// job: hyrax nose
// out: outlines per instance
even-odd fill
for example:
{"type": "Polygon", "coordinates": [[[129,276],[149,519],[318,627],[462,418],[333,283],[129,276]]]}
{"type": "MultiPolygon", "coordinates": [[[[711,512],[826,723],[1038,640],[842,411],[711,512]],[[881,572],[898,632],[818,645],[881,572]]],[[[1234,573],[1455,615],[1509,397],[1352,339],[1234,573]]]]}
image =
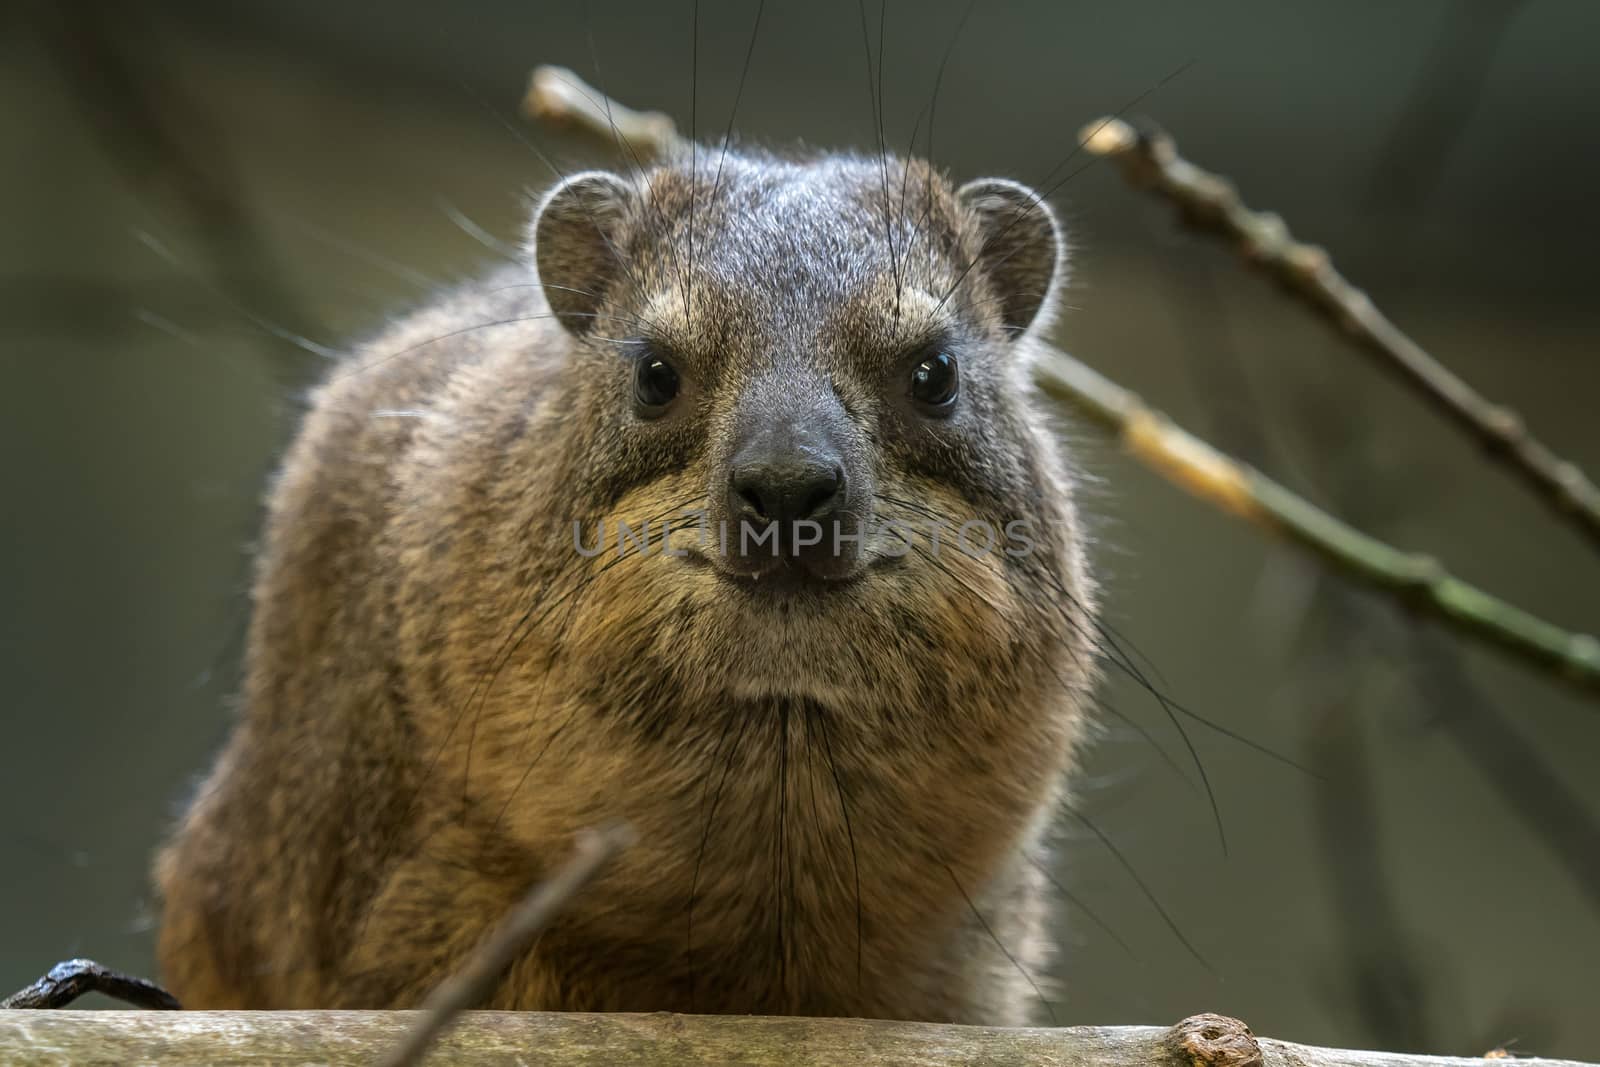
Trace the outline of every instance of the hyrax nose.
{"type": "Polygon", "coordinates": [[[729,511],[741,519],[787,526],[801,520],[819,521],[832,518],[842,505],[845,497],[845,476],[842,465],[835,456],[799,450],[773,450],[760,454],[740,457],[730,472],[729,511]]]}

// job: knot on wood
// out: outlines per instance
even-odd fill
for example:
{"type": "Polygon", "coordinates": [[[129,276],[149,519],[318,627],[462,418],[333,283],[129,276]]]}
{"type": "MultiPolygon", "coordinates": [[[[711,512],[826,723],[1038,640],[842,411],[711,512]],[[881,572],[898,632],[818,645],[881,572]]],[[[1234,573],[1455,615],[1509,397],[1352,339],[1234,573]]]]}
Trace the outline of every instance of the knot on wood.
{"type": "Polygon", "coordinates": [[[1195,1067],[1263,1067],[1263,1056],[1251,1029],[1239,1020],[1220,1015],[1207,1013],[1192,1016],[1176,1024],[1168,1034],[1167,1044],[1180,1060],[1195,1067]]]}

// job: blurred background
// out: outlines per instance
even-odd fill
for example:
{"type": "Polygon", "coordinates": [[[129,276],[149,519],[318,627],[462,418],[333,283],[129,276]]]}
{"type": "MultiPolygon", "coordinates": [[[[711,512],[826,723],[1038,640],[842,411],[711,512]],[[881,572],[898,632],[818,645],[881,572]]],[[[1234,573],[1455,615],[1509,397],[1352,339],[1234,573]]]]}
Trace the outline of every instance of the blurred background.
{"type": "MultiPolygon", "coordinates": [[[[529,143],[564,169],[613,161],[601,146],[528,125],[516,107],[534,63],[565,63],[627,103],[667,110],[687,129],[692,104],[689,0],[344,4],[296,0],[124,4],[61,1],[13,4],[0,14],[0,362],[0,812],[0,993],[79,953],[136,973],[153,971],[149,855],[227,730],[245,619],[244,586],[262,489],[324,358],[446,283],[484,269],[518,240],[527,195],[555,177],[529,143]]],[[[1062,1023],[1169,1023],[1200,1010],[1238,1015],[1263,1034],[1316,1043],[1475,1055],[1493,1047],[1600,1060],[1592,1019],[1600,996],[1600,708],[1549,679],[1417,621],[1146,474],[1085,426],[1068,430],[1087,472],[1110,621],[1187,707],[1314,770],[1314,778],[1188,719],[1229,843],[1225,856],[1192,762],[1159,705],[1124,677],[1108,684],[1106,729],[1080,780],[1081,821],[1062,824],[1062,1023]]],[[[1278,210],[1428,348],[1592,474],[1600,472],[1594,198],[1600,179],[1600,4],[1582,1],[977,4],[957,37],[964,3],[890,3],[883,52],[884,130],[902,151],[950,41],[932,151],[957,180],[994,173],[1037,183],[1069,154],[1077,128],[1171,79],[1132,108],[1171,130],[1188,158],[1234,177],[1253,206],[1278,210]]],[[[1600,629],[1600,558],[1567,525],[1325,325],[1113,172],[1078,158],[1055,196],[1076,250],[1059,343],[1207,437],[1387,541],[1435,554],[1457,572],[1570,629],[1600,629]]],[[[848,0],[767,3],[736,125],[750,142],[874,147],[860,13],[848,0]]],[[[699,16],[698,132],[713,140],[727,123],[755,6],[702,0],[699,16]]]]}

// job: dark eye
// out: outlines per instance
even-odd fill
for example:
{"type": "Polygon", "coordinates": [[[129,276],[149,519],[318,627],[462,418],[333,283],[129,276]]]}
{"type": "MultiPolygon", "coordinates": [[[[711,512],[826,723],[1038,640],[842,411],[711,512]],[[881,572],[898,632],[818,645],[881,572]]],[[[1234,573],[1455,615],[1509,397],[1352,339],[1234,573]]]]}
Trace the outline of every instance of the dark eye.
{"type": "Polygon", "coordinates": [[[948,352],[939,352],[916,365],[911,375],[911,394],[916,401],[930,408],[943,408],[949,406],[956,398],[959,388],[959,376],[956,360],[948,352]]]}
{"type": "Polygon", "coordinates": [[[646,352],[637,360],[635,376],[635,396],[641,406],[648,409],[659,409],[671,402],[678,394],[680,387],[679,375],[672,365],[655,353],[646,352]]]}

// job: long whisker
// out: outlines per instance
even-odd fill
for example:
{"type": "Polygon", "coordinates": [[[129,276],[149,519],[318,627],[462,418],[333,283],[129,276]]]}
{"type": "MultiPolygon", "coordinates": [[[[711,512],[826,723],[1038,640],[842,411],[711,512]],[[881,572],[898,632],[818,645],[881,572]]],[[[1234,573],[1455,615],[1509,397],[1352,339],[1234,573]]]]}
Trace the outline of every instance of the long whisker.
{"type": "MultiPolygon", "coordinates": [[[[1156,700],[1180,734],[1198,772],[1212,811],[1213,820],[1223,854],[1227,855],[1227,843],[1218,803],[1198,751],[1178,720],[1172,704],[1159,689],[1152,685],[1089,613],[1082,613],[1096,633],[1091,633],[1082,623],[1054,601],[1042,599],[1035,602],[1054,611],[1063,623],[1073,630],[1078,636],[1130,676],[1156,700]]],[[[922,548],[895,531],[912,548],[931,565],[962,586],[981,603],[988,603],[989,599],[958,575],[933,553],[922,548]]],[[[1057,594],[1081,608],[1076,598],[1044,567],[1038,567],[1034,572],[1052,585],[1057,594]]],[[[889,502],[916,511],[919,507],[909,502],[882,497],[889,502]]],[[[931,516],[935,514],[924,509],[920,512],[931,516]]]]}
{"type": "Polygon", "coordinates": [[[273,210],[269,214],[279,222],[299,231],[315,242],[406,282],[417,289],[428,289],[438,284],[438,280],[324,227],[286,211],[273,210]]]}
{"type": "Polygon", "coordinates": [[[1045,997],[1040,987],[1029,972],[1003,943],[961,884],[952,867],[946,862],[941,862],[954,885],[983,930],[999,950],[1031,987],[1036,997],[1045,1007],[1050,1016],[1053,1025],[1060,1025],[1053,1003],[1045,997]]]}
{"type": "Polygon", "coordinates": [[[514,260],[518,253],[514,246],[494,236],[450,202],[442,198],[437,201],[439,208],[449,221],[479,244],[507,260],[514,260]]]}
{"type": "MultiPolygon", "coordinates": [[[[577,317],[594,319],[616,317],[623,317],[581,312],[545,312],[536,314],[511,316],[474,323],[468,326],[452,329],[384,354],[374,359],[359,362],[357,366],[328,377],[329,382],[340,381],[371,370],[441,342],[473,333],[481,330],[545,320],[577,317]]],[[[632,343],[632,339],[618,339],[592,334],[585,335],[599,341],[619,344],[632,343]]],[[[640,326],[648,325],[639,321],[640,326]]]]}
{"type": "MultiPolygon", "coordinates": [[[[575,705],[562,723],[552,731],[537,756],[526,766],[506,798],[490,827],[490,837],[497,828],[522,788],[543,757],[576,719],[580,709],[575,705]]],[[[615,567],[646,554],[648,545],[637,544],[608,561],[579,585],[558,599],[552,607],[573,596],[580,596],[598,579],[615,567]]],[[[704,498],[704,494],[697,494],[645,521],[646,525],[679,511],[704,498]]],[[[527,628],[507,655],[515,655],[516,650],[538,624],[536,623],[527,628]]],[[[549,676],[547,672],[540,688],[540,700],[549,676]]],[[[528,728],[530,734],[534,723],[530,717],[528,728]]]]}
{"type": "MultiPolygon", "coordinates": [[[[1004,228],[994,236],[995,241],[1003,239],[1027,213],[1042,204],[1068,181],[1085,168],[1074,170],[1053,185],[1048,185],[1049,179],[1081,152],[1084,146],[1096,133],[1191,68],[1196,61],[1190,60],[1130,100],[1078,139],[1073,150],[1049,172],[1039,184],[1048,186],[1043,191],[1030,196],[1027,203],[1014,209],[1013,216],[1004,228]]],[[[940,300],[935,310],[942,308],[980,260],[990,241],[986,239],[940,300]]],[[[1087,165],[1099,162],[1098,157],[1087,165]]],[[[1010,258],[1011,252],[999,262],[1010,258]]]]}
{"type": "Polygon", "coordinates": [[[891,267],[897,294],[897,310],[902,286],[897,258],[889,187],[887,145],[885,141],[882,92],[883,47],[886,17],[887,0],[880,0],[878,53],[876,67],[874,63],[870,34],[868,28],[865,0],[858,0],[858,4],[863,44],[866,55],[867,79],[871,109],[880,163],[885,235],[889,250],[891,267]]]}
{"type": "Polygon", "coordinates": [[[1069,804],[1063,803],[1062,808],[1087,827],[1117,861],[1161,918],[1172,934],[1195,960],[1214,977],[1218,977],[1217,972],[1208,961],[1189,940],[1133,866],[1121,851],[1101,829],[1081,812],[1069,804]]]}
{"type": "MultiPolygon", "coordinates": [[[[567,601],[573,601],[568,613],[569,620],[583,593],[593,581],[631,556],[619,551],[618,556],[605,564],[596,572],[548,603],[535,598],[507,633],[491,661],[490,670],[481,675],[448,729],[439,748],[418,786],[420,792],[469,708],[476,706],[465,758],[464,781],[469,778],[479,718],[496,681],[505,667],[550,613],[567,601]]],[[[685,501],[644,520],[646,526],[685,508],[702,498],[704,494],[696,494],[685,501]]],[[[542,587],[541,592],[585,566],[581,557],[556,574],[542,587]]],[[[645,550],[643,545],[637,545],[629,550],[635,555],[645,550]]],[[[552,666],[559,651],[552,653],[552,666]]],[[[557,633],[564,632],[564,625],[557,633]]]]}
{"type": "MultiPolygon", "coordinates": [[[[1115,665],[1133,679],[1156,700],[1180,734],[1200,775],[1202,786],[1210,805],[1214,824],[1226,855],[1226,844],[1219,808],[1206,771],[1190,738],[1177,719],[1177,714],[1182,714],[1202,723],[1259,752],[1315,778],[1321,777],[1292,759],[1274,751],[1200,715],[1172,700],[1146,679],[1129,657],[1118,645],[1114,637],[1096,623],[1097,636],[1085,634],[1072,617],[1051,602],[1045,601],[1057,610],[1063,621],[1076,629],[1115,665]]],[[[1053,574],[1041,567],[1037,571],[1061,596],[1074,603],[1075,599],[1053,574]]],[[[908,501],[898,501],[888,498],[891,502],[927,514],[934,514],[908,501]]],[[[918,553],[955,579],[948,567],[944,567],[927,552],[918,553]]],[[[1110,709],[1121,718],[1127,718],[1115,709],[1110,709]]],[[[1166,759],[1165,751],[1156,746],[1166,759]]]]}
{"type": "Polygon", "coordinates": [[[685,279],[684,292],[684,316],[687,321],[691,315],[693,276],[695,265],[695,232],[698,183],[697,159],[698,155],[697,126],[699,20],[699,0],[694,0],[693,7],[691,37],[690,122],[690,159],[688,249],[689,271],[685,279]]]}
{"type": "Polygon", "coordinates": [[[219,286],[188,267],[159,239],[147,231],[137,230],[134,235],[137,240],[167,263],[253,325],[274,337],[306,352],[327,359],[336,359],[341,354],[339,350],[319,343],[259,315],[219,286]]]}
{"type": "MultiPolygon", "coordinates": [[[[642,182],[646,169],[631,140],[623,137],[614,117],[612,102],[608,94],[599,94],[599,100],[619,150],[632,159],[634,179],[642,182]]],[[[583,6],[584,25],[588,49],[598,84],[606,84],[595,40],[587,0],[583,6]]],[[[668,255],[682,286],[687,276],[685,267],[675,242],[666,242],[668,255]]],[[[589,87],[568,81],[571,86],[592,102],[596,99],[591,93],[589,87]]],[[[659,219],[664,216],[653,197],[649,197],[646,202],[659,219]]],[[[630,272],[635,288],[639,288],[638,278],[633,278],[630,272]]]]}
{"type": "MultiPolygon", "coordinates": [[[[616,310],[604,313],[569,312],[560,314],[555,317],[589,318],[593,319],[614,318],[625,324],[653,332],[665,340],[672,341],[672,330],[659,320],[639,314],[616,310]]],[[[586,289],[538,281],[506,284],[491,287],[484,290],[487,295],[526,289],[557,290],[587,297],[597,301],[603,299],[603,294],[586,289]]]]}
{"type": "MultiPolygon", "coordinates": [[[[485,110],[524,147],[533,154],[554,174],[558,182],[566,182],[567,175],[548,155],[471,88],[467,87],[485,110]]],[[[611,257],[627,276],[635,288],[640,288],[640,281],[630,260],[620,251],[586,199],[579,197],[579,204],[611,257]]]]}
{"type": "MultiPolygon", "coordinates": [[[[900,191],[899,206],[895,213],[898,222],[903,227],[907,220],[907,208],[910,176],[912,171],[911,158],[917,136],[926,112],[925,108],[915,116],[905,155],[902,164],[902,183],[900,191]]],[[[917,233],[913,232],[909,236],[901,257],[906,273],[909,273],[912,253],[915,246],[917,233]]],[[[901,294],[897,289],[895,318],[899,319],[901,294]]]]}
{"type": "Polygon", "coordinates": [[[1030,854],[1025,854],[1025,859],[1038,870],[1058,893],[1110,938],[1131,958],[1138,962],[1143,962],[1109,924],[1077,896],[1058,880],[1047,864],[1030,854]]]}
{"type": "MultiPolygon", "coordinates": [[[[702,866],[717,811],[738,751],[750,722],[756,717],[752,715],[730,715],[724,726],[724,736],[736,718],[741,726],[728,752],[727,759],[706,813],[691,879],[688,901],[686,931],[686,957],[689,976],[689,1011],[694,1013],[696,988],[693,958],[694,946],[694,909],[702,866]]],[[[712,760],[713,766],[717,757],[714,751],[712,760]]],[[[723,742],[719,738],[718,751],[723,742]]]]}
{"type": "Polygon", "coordinates": [[[766,0],[760,0],[752,27],[737,88],[724,134],[713,186],[707,200],[714,202],[721,184],[723,169],[732,136],[733,129],[743,94],[764,12],[766,0]]]}
{"type": "MultiPolygon", "coordinates": [[[[918,227],[918,233],[927,229],[932,210],[935,161],[934,138],[937,110],[942,84],[948,64],[957,43],[976,5],[977,0],[969,0],[946,45],[936,72],[928,110],[929,119],[926,137],[926,149],[927,173],[924,214],[918,227]]],[[[928,257],[928,270],[932,271],[934,243],[930,234],[927,244],[928,257]]]]}
{"type": "MultiPolygon", "coordinates": [[[[592,92],[590,87],[575,79],[560,78],[561,82],[581,95],[592,104],[597,104],[605,115],[618,153],[631,163],[632,175],[637,179],[642,177],[647,169],[631,140],[623,137],[614,116],[611,98],[606,94],[592,92]]],[[[585,0],[582,7],[585,38],[591,64],[594,70],[597,84],[607,84],[595,39],[589,3],[585,0]]]]}
{"type": "MultiPolygon", "coordinates": [[[[813,740],[812,725],[813,712],[808,702],[802,701],[800,705],[801,716],[800,721],[801,728],[800,747],[805,767],[805,776],[808,787],[813,826],[816,834],[816,846],[820,860],[827,865],[827,878],[832,879],[839,877],[832,850],[827,847],[827,836],[818,801],[816,779],[818,768],[814,753],[818,747],[813,740]]],[[[858,946],[857,993],[859,997],[861,976],[858,946]]]]}
{"type": "MultiPolygon", "coordinates": [[[[543,604],[535,597],[528,609],[511,628],[491,664],[491,670],[480,677],[467,699],[458,709],[439,744],[411,790],[411,797],[398,823],[403,826],[411,825],[422,804],[427,784],[435,772],[469,709],[478,703],[478,711],[474,716],[474,736],[482,704],[477,700],[481,691],[487,700],[486,684],[492,687],[492,680],[546,617],[568,599],[585,591],[604,571],[630,557],[618,553],[618,557],[550,603],[543,604]],[[545,607],[545,612],[534,616],[540,606],[545,607]]],[[[450,824],[442,819],[413,844],[412,853],[419,854],[435,834],[450,824]]],[[[509,805],[532,769],[532,764],[524,772],[497,816],[488,838],[492,836],[509,805]]],[[[555,575],[541,587],[541,592],[582,566],[581,559],[555,575]]],[[[378,865],[386,869],[395,858],[394,849],[399,843],[397,838],[390,842],[378,865]]],[[[469,739],[466,761],[470,769],[472,739],[469,739]]],[[[376,912],[370,910],[363,922],[363,930],[376,912]]],[[[466,804],[466,785],[464,777],[462,804],[466,804]]],[[[700,497],[690,497],[687,503],[692,503],[700,497]]]]}
{"type": "Polygon", "coordinates": [[[786,920],[794,921],[787,904],[785,875],[792,877],[792,869],[789,864],[787,823],[788,819],[788,733],[789,705],[787,701],[781,701],[779,717],[779,752],[777,794],[777,831],[775,836],[776,874],[774,892],[776,907],[776,947],[778,956],[780,1003],[786,1002],[788,995],[788,947],[786,935],[786,920]]]}
{"type": "MultiPolygon", "coordinates": [[[[1194,743],[1177,718],[1176,705],[1159,689],[1149,681],[1115,640],[1096,619],[1090,617],[1090,624],[1099,636],[1093,641],[1103,654],[1109,649],[1111,662],[1119,668],[1154,699],[1177,731],[1200,778],[1211,812],[1221,851],[1225,857],[1228,853],[1228,844],[1219,805],[1209,775],[1194,743]]],[[[1076,604],[1076,599],[1048,569],[1041,567],[1037,571],[1051,584],[1058,595],[1076,604]]],[[[1059,617],[1073,625],[1078,625],[1065,610],[1058,610],[1059,617]]]]}
{"type": "Polygon", "coordinates": [[[827,710],[820,708],[807,707],[807,716],[813,716],[823,740],[824,752],[834,784],[841,815],[844,822],[850,852],[855,893],[856,959],[857,987],[858,993],[862,987],[863,937],[863,918],[859,859],[847,797],[827,726],[827,710]]]}
{"type": "MultiPolygon", "coordinates": [[[[1151,682],[1147,676],[1135,666],[1132,656],[1123,648],[1121,643],[1131,643],[1108,624],[1096,620],[1094,624],[1104,643],[1117,655],[1113,662],[1168,711],[1192,720],[1273,760],[1318,780],[1324,780],[1322,775],[1289,756],[1251,739],[1190,708],[1151,682]]],[[[1040,572],[1058,594],[1069,599],[1075,599],[1061,584],[1057,576],[1041,568],[1040,572]]],[[[1142,652],[1139,657],[1149,660],[1142,652]]]]}
{"type": "Polygon", "coordinates": [[[1176,760],[1148,729],[1104,698],[1096,701],[1096,706],[1115,717],[1126,726],[1132,730],[1154,750],[1173,775],[1192,790],[1197,788],[1176,760]]]}

